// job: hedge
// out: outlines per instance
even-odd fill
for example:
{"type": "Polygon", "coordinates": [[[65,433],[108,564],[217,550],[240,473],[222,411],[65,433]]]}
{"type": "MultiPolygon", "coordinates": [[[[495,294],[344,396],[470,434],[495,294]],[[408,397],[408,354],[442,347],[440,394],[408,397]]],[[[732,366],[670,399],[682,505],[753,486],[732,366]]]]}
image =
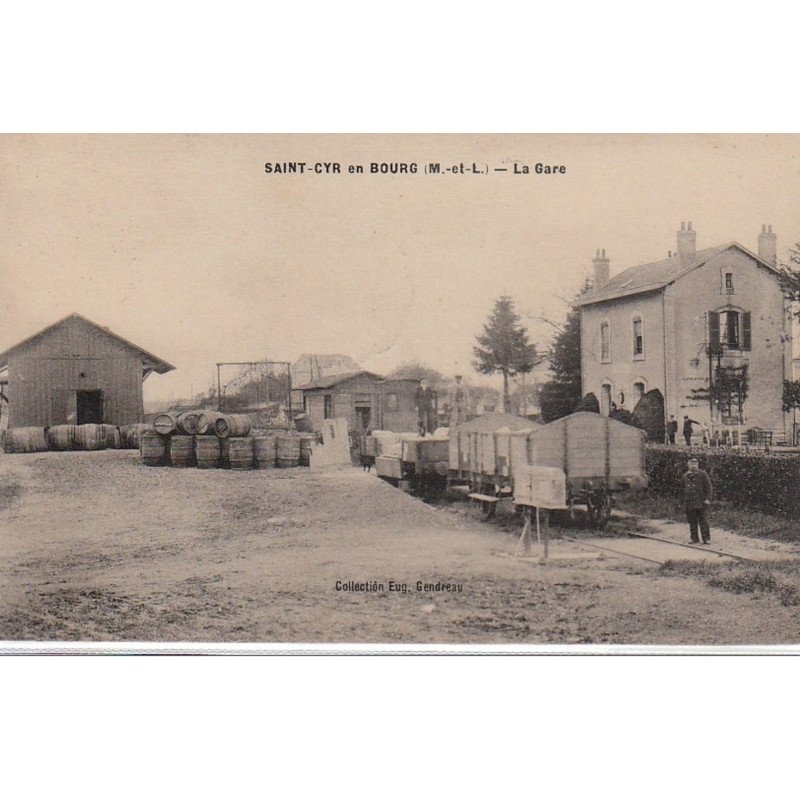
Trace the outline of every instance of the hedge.
{"type": "Polygon", "coordinates": [[[715,499],[727,500],[754,510],[792,516],[800,513],[800,457],[795,454],[782,454],[747,451],[714,450],[663,445],[647,444],[645,460],[650,489],[660,494],[680,496],[682,492],[682,476],[687,468],[686,463],[690,455],[699,458],[700,468],[708,472],[714,487],[715,499]]]}

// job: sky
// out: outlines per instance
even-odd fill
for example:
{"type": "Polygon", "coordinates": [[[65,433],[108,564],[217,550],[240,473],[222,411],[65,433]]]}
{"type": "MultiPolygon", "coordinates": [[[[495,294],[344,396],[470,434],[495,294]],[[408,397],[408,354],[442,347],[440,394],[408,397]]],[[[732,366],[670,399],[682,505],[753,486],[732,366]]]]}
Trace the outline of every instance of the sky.
{"type": "Polygon", "coordinates": [[[553,329],[539,318],[561,322],[599,247],[607,250],[613,274],[635,264],[664,258],[674,248],[681,221],[693,221],[699,249],[735,240],[755,251],[761,224],[770,223],[778,237],[779,260],[800,237],[800,137],[785,135],[281,135],[0,135],[0,273],[2,284],[1,351],[70,313],[80,313],[173,364],[177,370],[145,381],[145,401],[170,401],[210,387],[218,361],[295,360],[301,353],[344,353],[367,369],[385,373],[407,360],[418,360],[449,376],[459,372],[473,380],[472,347],[498,296],[510,294],[535,340],[544,346],[553,329]],[[417,174],[371,174],[370,163],[417,163],[417,174]],[[266,174],[264,163],[307,162],[306,174],[266,174]],[[423,174],[424,165],[437,162],[446,167],[463,163],[468,173],[423,174]],[[340,163],[341,174],[314,174],[313,164],[340,163]],[[535,174],[536,163],[565,166],[565,173],[535,174]],[[348,174],[350,164],[365,166],[364,174],[348,174]],[[515,165],[530,173],[494,172],[515,165]],[[473,164],[489,174],[469,174],[473,164]]]}

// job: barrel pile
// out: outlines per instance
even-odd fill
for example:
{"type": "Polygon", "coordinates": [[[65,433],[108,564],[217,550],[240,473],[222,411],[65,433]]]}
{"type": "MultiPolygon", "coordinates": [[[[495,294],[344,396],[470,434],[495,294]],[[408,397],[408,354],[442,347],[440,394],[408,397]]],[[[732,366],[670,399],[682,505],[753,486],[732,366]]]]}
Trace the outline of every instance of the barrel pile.
{"type": "Polygon", "coordinates": [[[257,431],[252,429],[250,417],[244,414],[223,414],[211,411],[200,411],[181,414],[168,413],[160,414],[155,418],[152,431],[143,434],[140,449],[142,464],[150,466],[196,467],[202,469],[224,468],[235,470],[265,469],[309,465],[311,448],[316,436],[292,431],[257,431]]]}
{"type": "Polygon", "coordinates": [[[3,450],[7,453],[23,453],[53,451],[120,449],[138,449],[141,435],[150,426],[142,424],[119,426],[104,424],[84,424],[82,425],[58,425],[46,427],[23,427],[7,429],[3,434],[3,450]]]}

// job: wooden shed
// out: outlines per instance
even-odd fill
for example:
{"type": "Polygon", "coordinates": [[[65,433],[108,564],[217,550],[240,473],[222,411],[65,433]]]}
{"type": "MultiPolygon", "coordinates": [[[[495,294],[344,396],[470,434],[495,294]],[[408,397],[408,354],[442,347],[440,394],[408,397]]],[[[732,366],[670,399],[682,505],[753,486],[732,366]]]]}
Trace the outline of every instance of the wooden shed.
{"type": "Polygon", "coordinates": [[[349,430],[372,430],[413,431],[417,429],[417,414],[414,399],[414,393],[420,381],[408,379],[388,380],[377,374],[362,370],[362,371],[327,377],[301,387],[304,408],[315,429],[319,429],[322,420],[332,418],[343,418],[347,420],[349,430]]]}
{"type": "Polygon", "coordinates": [[[0,354],[0,370],[7,370],[7,394],[9,401],[9,427],[46,426],[65,424],[105,423],[119,425],[141,422],[144,416],[142,382],[152,372],[163,374],[174,369],[172,365],[101,326],[77,314],[71,314],[17,344],[0,354]]]}

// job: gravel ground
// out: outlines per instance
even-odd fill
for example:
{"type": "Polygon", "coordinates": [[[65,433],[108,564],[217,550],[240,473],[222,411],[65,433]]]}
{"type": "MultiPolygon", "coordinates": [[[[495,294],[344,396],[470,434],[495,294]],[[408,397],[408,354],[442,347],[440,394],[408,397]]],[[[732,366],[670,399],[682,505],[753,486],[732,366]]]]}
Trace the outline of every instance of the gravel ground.
{"type": "MultiPolygon", "coordinates": [[[[666,574],[656,567],[606,556],[581,557],[558,539],[553,544],[554,560],[545,566],[514,558],[518,526],[489,524],[453,506],[433,508],[356,469],[313,474],[303,469],[240,472],[143,468],[135,451],[0,455],[2,548],[0,564],[0,639],[22,641],[305,642],[747,644],[800,642],[800,617],[772,594],[739,594],[711,587],[697,575],[666,574]],[[338,591],[337,582],[382,582],[383,591],[338,591]],[[435,584],[455,584],[461,591],[439,591],[435,584]],[[435,585],[417,591],[418,582],[435,585]]],[[[589,532],[570,530],[570,537],[590,536],[589,532]]]]}

